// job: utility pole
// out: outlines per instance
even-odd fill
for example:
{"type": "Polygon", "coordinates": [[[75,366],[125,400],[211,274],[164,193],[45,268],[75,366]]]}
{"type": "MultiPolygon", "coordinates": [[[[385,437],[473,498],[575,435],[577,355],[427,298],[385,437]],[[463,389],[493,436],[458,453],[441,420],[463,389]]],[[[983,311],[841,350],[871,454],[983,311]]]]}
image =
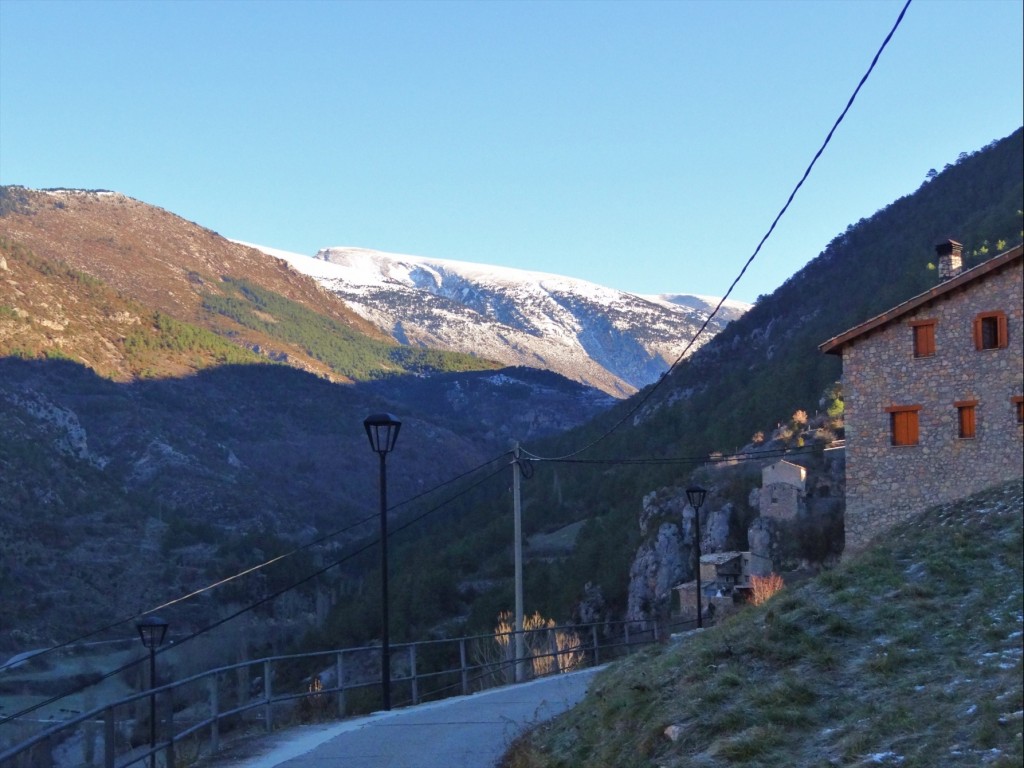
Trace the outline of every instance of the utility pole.
{"type": "Polygon", "coordinates": [[[522,682],[525,676],[524,662],[525,650],[523,594],[522,528],[521,509],[521,491],[520,446],[516,441],[513,453],[512,467],[513,471],[514,533],[514,570],[515,592],[515,678],[516,682],[522,682]]]}

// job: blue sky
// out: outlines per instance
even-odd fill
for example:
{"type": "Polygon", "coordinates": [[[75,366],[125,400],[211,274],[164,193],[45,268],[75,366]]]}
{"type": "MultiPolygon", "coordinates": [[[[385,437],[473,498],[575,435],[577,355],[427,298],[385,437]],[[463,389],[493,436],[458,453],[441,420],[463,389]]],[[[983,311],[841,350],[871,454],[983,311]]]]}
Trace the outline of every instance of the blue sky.
{"type": "MultiPolygon", "coordinates": [[[[348,245],[554,272],[637,293],[724,293],[790,193],[898,16],[904,0],[656,2],[328,2],[0,0],[0,182],[27,186],[113,189],[171,211],[229,237],[312,255],[320,247],[348,245]]],[[[1024,122],[1021,0],[916,0],[814,172],[732,298],[747,300],[771,292],[846,227],[920,186],[925,174],[1014,131],[1024,122]]]]}

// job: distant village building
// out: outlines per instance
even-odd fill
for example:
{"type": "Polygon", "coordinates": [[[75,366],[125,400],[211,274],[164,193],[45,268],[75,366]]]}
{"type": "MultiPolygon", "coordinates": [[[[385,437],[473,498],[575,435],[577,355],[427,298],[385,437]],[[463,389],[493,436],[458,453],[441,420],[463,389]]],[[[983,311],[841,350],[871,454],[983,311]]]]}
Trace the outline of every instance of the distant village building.
{"type": "Polygon", "coordinates": [[[1024,441],[1024,364],[1021,341],[1024,324],[1024,257],[1019,246],[969,270],[961,271],[961,245],[953,240],[938,246],[940,285],[823,343],[821,351],[842,356],[845,409],[846,469],[845,552],[855,552],[897,522],[932,505],[960,499],[1004,481],[1021,478],[1024,441]]]}
{"type": "Polygon", "coordinates": [[[806,484],[807,470],[803,467],[784,460],[780,460],[763,468],[762,473],[762,485],[759,495],[759,515],[780,520],[792,520],[798,516],[806,493],[806,484]]]}
{"type": "MultiPolygon", "coordinates": [[[[701,587],[703,595],[702,604],[706,613],[709,606],[725,607],[746,600],[752,587],[751,576],[768,576],[773,570],[771,559],[749,552],[730,551],[701,555],[700,562],[701,587]]],[[[685,618],[696,616],[696,579],[679,584],[673,588],[677,595],[680,614],[685,618]]]]}

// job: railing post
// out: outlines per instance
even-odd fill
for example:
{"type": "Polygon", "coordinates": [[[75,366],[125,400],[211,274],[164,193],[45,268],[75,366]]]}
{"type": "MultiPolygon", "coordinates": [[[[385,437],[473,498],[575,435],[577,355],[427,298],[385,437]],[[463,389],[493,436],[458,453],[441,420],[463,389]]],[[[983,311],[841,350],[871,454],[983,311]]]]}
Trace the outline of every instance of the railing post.
{"type": "Polygon", "coordinates": [[[597,625],[593,623],[591,627],[593,643],[594,651],[594,666],[598,666],[600,663],[600,657],[598,643],[598,638],[597,625]]]}
{"type": "Polygon", "coordinates": [[[411,680],[411,688],[412,704],[416,706],[419,702],[416,657],[416,643],[409,644],[409,657],[411,680]]]}
{"type": "Polygon", "coordinates": [[[111,706],[104,711],[104,768],[114,768],[116,755],[116,730],[113,707],[111,706]]]}
{"type": "Polygon", "coordinates": [[[54,741],[52,735],[45,738],[41,745],[43,749],[42,755],[39,756],[43,758],[43,763],[34,768],[54,768],[54,761],[53,757],[54,741]]]}
{"type": "Polygon", "coordinates": [[[629,656],[630,654],[630,643],[629,626],[628,622],[624,624],[624,634],[626,650],[626,655],[629,656]]]}
{"type": "Polygon", "coordinates": [[[173,710],[173,692],[168,691],[167,724],[168,743],[165,752],[165,764],[166,768],[175,768],[174,735],[173,710]]]}
{"type": "Polygon", "coordinates": [[[466,651],[465,638],[460,638],[459,642],[460,656],[461,679],[462,695],[468,695],[469,691],[468,680],[468,672],[466,658],[466,651]]]}
{"type": "Polygon", "coordinates": [[[344,671],[344,651],[338,651],[335,663],[336,679],[338,694],[338,716],[343,719],[346,715],[346,697],[344,671]]]}
{"type": "Polygon", "coordinates": [[[249,703],[251,691],[251,663],[245,663],[239,665],[236,669],[236,685],[238,693],[236,702],[236,706],[241,707],[249,703]]]}
{"type": "Polygon", "coordinates": [[[213,674],[210,678],[209,689],[211,716],[211,750],[214,754],[219,751],[219,688],[217,675],[213,674]]]}
{"type": "Polygon", "coordinates": [[[269,659],[264,661],[264,669],[263,673],[264,679],[263,685],[265,701],[265,725],[267,732],[272,732],[273,728],[272,701],[272,685],[271,662],[269,659]]]}

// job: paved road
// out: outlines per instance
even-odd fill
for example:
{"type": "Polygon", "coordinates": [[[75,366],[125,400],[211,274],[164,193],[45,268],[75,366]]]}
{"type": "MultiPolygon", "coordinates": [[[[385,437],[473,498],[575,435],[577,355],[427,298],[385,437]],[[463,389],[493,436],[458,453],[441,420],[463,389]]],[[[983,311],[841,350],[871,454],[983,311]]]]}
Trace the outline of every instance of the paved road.
{"type": "Polygon", "coordinates": [[[226,763],[241,768],[445,768],[493,768],[514,738],[532,726],[569,709],[581,700],[599,667],[403,709],[378,713],[332,725],[302,727],[290,733],[262,756],[226,763]]]}

